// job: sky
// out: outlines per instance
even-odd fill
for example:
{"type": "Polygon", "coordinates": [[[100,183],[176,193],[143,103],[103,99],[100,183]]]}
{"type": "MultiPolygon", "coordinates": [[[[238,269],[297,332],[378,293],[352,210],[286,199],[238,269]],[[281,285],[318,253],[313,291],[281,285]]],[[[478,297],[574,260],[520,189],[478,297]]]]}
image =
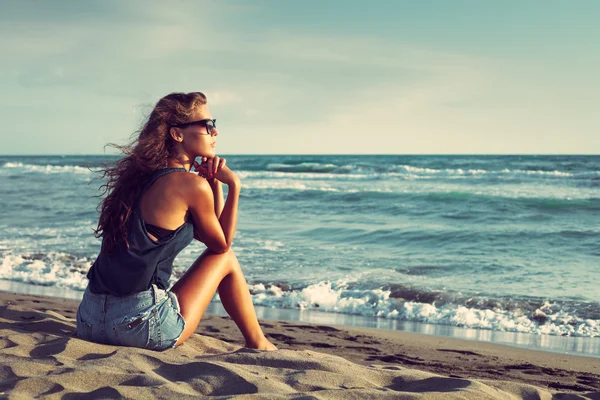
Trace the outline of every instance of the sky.
{"type": "Polygon", "coordinates": [[[219,127],[217,154],[600,154],[600,23],[600,1],[508,0],[330,1],[244,1],[0,0],[0,154],[114,154],[106,143],[125,143],[134,135],[160,97],[172,92],[202,91],[207,95],[209,108],[219,127]]]}

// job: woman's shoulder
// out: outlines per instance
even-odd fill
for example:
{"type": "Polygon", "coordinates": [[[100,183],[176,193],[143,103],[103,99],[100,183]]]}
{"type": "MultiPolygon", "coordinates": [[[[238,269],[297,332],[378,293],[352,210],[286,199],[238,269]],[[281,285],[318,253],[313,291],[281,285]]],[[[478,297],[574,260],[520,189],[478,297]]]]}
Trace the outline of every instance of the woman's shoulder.
{"type": "Polygon", "coordinates": [[[184,172],[175,172],[168,174],[168,178],[169,185],[173,185],[183,192],[187,192],[191,194],[196,194],[200,192],[205,192],[211,190],[210,185],[205,178],[201,177],[194,173],[184,172]]]}

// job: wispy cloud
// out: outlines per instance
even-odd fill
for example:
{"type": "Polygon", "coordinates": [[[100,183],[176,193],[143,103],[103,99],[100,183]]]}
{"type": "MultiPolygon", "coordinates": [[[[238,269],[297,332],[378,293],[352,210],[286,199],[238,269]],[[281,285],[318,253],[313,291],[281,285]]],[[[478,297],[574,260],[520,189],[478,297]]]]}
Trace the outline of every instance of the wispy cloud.
{"type": "MultiPolygon", "coordinates": [[[[267,24],[268,4],[212,1],[167,3],[130,1],[76,2],[14,2],[0,18],[0,51],[3,55],[0,76],[0,115],[6,126],[27,130],[37,136],[40,149],[71,148],[86,152],[98,152],[104,140],[120,142],[140,123],[139,106],[150,107],[160,97],[172,91],[204,91],[221,128],[220,147],[227,152],[281,153],[296,152],[334,153],[339,152],[487,152],[501,148],[512,153],[522,148],[532,151],[540,145],[535,136],[541,132],[557,139],[552,143],[562,143],[559,137],[569,124],[580,132],[576,143],[590,142],[599,127],[593,105],[599,103],[600,83],[593,67],[558,61],[549,66],[547,59],[489,51],[479,52],[418,40],[424,33],[414,29],[412,35],[318,30],[285,27],[284,23],[267,24]],[[88,136],[68,134],[72,126],[85,127],[88,136]],[[70,121],[57,132],[48,131],[48,126],[60,126],[59,120],[70,121]],[[38,118],[22,122],[35,109],[38,118]]],[[[597,54],[587,57],[599,67],[597,54]]]]}

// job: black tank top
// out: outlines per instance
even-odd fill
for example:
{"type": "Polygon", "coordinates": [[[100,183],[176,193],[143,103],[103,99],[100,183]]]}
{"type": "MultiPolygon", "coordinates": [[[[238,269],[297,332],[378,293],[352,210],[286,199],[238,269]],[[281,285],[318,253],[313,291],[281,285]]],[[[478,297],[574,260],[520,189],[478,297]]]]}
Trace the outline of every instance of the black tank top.
{"type": "Polygon", "coordinates": [[[127,248],[124,241],[120,242],[115,249],[109,252],[101,251],[88,273],[89,287],[92,292],[98,294],[111,294],[117,296],[121,296],[149,289],[153,283],[162,289],[167,289],[173,266],[173,261],[179,252],[193,240],[194,228],[191,220],[187,221],[170,235],[158,241],[154,241],[148,236],[146,226],[141,216],[140,203],[142,196],[158,177],[177,171],[186,172],[185,168],[166,168],[154,172],[140,193],[128,222],[128,240],[131,247],[127,248]]]}

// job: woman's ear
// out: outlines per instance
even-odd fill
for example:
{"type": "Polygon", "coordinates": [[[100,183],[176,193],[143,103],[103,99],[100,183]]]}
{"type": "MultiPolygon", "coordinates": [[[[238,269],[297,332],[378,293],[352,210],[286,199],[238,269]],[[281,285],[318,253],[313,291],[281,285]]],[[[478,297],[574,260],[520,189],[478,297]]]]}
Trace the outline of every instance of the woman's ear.
{"type": "Polygon", "coordinates": [[[180,129],[171,127],[169,132],[172,138],[177,142],[181,142],[183,141],[183,137],[181,133],[180,129]]]}

